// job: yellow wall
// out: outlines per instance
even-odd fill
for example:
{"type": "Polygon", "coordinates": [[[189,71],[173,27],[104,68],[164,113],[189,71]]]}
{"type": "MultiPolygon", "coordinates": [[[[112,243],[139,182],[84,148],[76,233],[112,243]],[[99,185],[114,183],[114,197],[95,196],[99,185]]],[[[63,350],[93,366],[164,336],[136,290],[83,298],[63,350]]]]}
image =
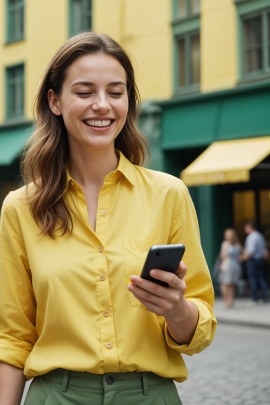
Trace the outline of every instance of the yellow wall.
{"type": "Polygon", "coordinates": [[[206,92],[224,89],[234,87],[237,81],[237,33],[236,10],[235,5],[233,0],[201,0],[201,91],[206,92]]]}
{"type": "Polygon", "coordinates": [[[172,93],[172,46],[171,23],[171,0],[95,0],[94,5],[94,28],[96,32],[103,32],[111,36],[121,44],[130,56],[134,66],[136,77],[142,100],[151,99],[165,99],[171,97],[172,93]]]}
{"type": "Polygon", "coordinates": [[[0,0],[0,23],[1,27],[0,36],[0,86],[1,90],[0,111],[0,123],[5,120],[5,106],[4,108],[5,98],[4,89],[5,83],[4,78],[6,66],[12,65],[23,62],[25,63],[25,115],[26,119],[32,119],[32,103],[34,95],[37,89],[38,82],[48,63],[55,51],[68,37],[68,7],[67,9],[68,0],[29,0],[25,2],[25,40],[5,45],[6,37],[5,31],[6,27],[5,20],[6,13],[5,6],[5,0],[0,0]]]}
{"type": "MultiPolygon", "coordinates": [[[[172,0],[93,0],[93,27],[96,32],[104,32],[120,42],[131,58],[135,69],[136,77],[142,100],[166,99],[171,97],[173,92],[172,85],[173,58],[172,53],[172,32],[171,28],[172,0]]],[[[25,4],[25,40],[5,46],[5,0],[0,0],[0,86],[1,90],[0,111],[0,123],[4,122],[5,118],[4,78],[5,66],[25,62],[25,112],[26,118],[32,119],[32,103],[39,79],[55,51],[68,37],[68,0],[28,0],[25,4]]],[[[234,87],[237,81],[237,51],[236,12],[234,0],[201,0],[201,92],[209,92],[234,87]]]]}

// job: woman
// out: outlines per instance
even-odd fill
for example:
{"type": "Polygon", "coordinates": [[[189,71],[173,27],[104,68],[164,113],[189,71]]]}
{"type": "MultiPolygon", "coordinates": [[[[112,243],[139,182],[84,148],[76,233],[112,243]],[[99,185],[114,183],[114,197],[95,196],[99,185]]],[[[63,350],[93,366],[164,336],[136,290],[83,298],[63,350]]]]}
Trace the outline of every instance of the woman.
{"type": "Polygon", "coordinates": [[[219,281],[221,285],[221,292],[224,300],[224,304],[225,308],[230,308],[234,305],[235,289],[239,279],[241,272],[241,266],[238,260],[240,254],[242,249],[237,235],[235,229],[226,229],[224,233],[224,241],[222,242],[220,254],[221,261],[220,268],[219,281]]]}
{"type": "Polygon", "coordinates": [[[6,199],[2,208],[0,241],[1,255],[0,367],[0,405],[19,405],[25,378],[33,380],[25,404],[112,404],[117,394],[117,404],[181,404],[172,379],[181,382],[187,378],[187,372],[181,353],[193,354],[202,350],[212,342],[216,323],[213,313],[213,288],[201,247],[196,216],[188,191],[180,180],[168,175],[143,168],[145,141],[135,125],[138,109],[138,94],[131,62],[121,47],[109,37],[92,33],[82,33],[69,39],[58,51],[45,72],[36,100],[36,130],[27,147],[23,163],[23,170],[26,186],[11,193],[6,199]],[[186,253],[175,275],[153,269],[151,276],[169,284],[168,289],[139,277],[148,249],[155,244],[172,244],[180,242],[186,244],[186,253]]]}

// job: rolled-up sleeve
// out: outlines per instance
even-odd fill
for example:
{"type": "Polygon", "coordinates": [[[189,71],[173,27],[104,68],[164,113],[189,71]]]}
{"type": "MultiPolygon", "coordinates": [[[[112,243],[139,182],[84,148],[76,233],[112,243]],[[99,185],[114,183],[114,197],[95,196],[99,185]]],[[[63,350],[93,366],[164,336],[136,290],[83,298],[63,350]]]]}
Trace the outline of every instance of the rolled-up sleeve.
{"type": "Polygon", "coordinates": [[[179,345],[173,340],[169,334],[168,329],[166,324],[165,327],[165,336],[168,346],[177,351],[188,355],[193,355],[194,353],[198,353],[205,349],[212,341],[214,336],[216,324],[215,318],[212,309],[208,306],[197,299],[188,299],[195,303],[198,309],[199,313],[199,317],[196,329],[192,339],[189,344],[179,345]]]}
{"type": "Polygon", "coordinates": [[[186,248],[183,259],[188,269],[185,279],[186,283],[186,289],[185,298],[189,301],[194,302],[198,309],[199,315],[197,326],[192,339],[189,344],[179,345],[170,337],[166,323],[165,326],[165,338],[168,345],[179,352],[191,355],[198,353],[208,346],[213,340],[217,322],[213,312],[214,300],[214,292],[211,277],[209,271],[202,249],[196,212],[188,191],[183,183],[178,195],[173,224],[172,223],[170,243],[184,243],[186,248]]]}
{"type": "Polygon", "coordinates": [[[4,202],[1,213],[0,226],[0,332],[0,361],[7,363],[20,368],[24,368],[25,362],[36,340],[35,318],[36,316],[36,304],[31,281],[31,276],[19,220],[16,208],[12,198],[9,195],[4,202]]]}

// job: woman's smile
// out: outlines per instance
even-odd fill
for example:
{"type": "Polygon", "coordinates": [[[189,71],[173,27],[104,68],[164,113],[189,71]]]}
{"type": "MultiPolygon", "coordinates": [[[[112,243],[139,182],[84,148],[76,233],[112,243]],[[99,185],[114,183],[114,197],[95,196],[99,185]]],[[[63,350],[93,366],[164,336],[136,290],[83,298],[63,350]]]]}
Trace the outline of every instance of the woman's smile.
{"type": "Polygon", "coordinates": [[[101,119],[92,119],[88,120],[84,120],[83,122],[88,126],[98,128],[106,128],[112,125],[113,120],[107,119],[109,120],[104,119],[100,120],[101,119]]]}

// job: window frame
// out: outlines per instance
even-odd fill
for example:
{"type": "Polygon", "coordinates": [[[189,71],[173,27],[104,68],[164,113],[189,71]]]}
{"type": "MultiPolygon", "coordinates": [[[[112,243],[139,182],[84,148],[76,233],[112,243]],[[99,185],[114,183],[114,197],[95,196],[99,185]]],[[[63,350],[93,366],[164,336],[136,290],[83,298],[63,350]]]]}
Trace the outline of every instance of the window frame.
{"type": "Polygon", "coordinates": [[[25,1],[23,0],[18,0],[18,4],[12,5],[10,4],[10,0],[6,0],[6,44],[12,43],[24,40],[25,36],[25,1]],[[22,32],[17,33],[16,28],[18,24],[17,25],[16,19],[21,18],[19,13],[22,13],[23,28],[22,32]],[[14,20],[16,21],[13,21],[15,29],[12,33],[11,30],[11,15],[12,11],[14,14],[14,20]]]}
{"type": "MultiPolygon", "coordinates": [[[[184,17],[186,18],[179,18],[177,15],[177,4],[178,0],[173,0],[173,13],[172,24],[173,46],[173,88],[174,96],[181,95],[188,93],[200,93],[201,80],[198,84],[190,84],[191,70],[191,37],[195,34],[199,34],[201,43],[200,20],[200,14],[184,17]],[[186,82],[185,86],[179,86],[179,76],[180,72],[178,48],[178,42],[181,38],[185,38],[185,51],[187,56],[185,62],[186,76],[186,82]]],[[[188,2],[191,8],[191,3],[189,0],[188,2]]],[[[201,46],[200,48],[200,56],[201,54],[201,46]]],[[[201,62],[201,56],[200,59],[201,62]]],[[[201,73],[201,67],[200,70],[201,73]]]]}
{"type": "Polygon", "coordinates": [[[198,91],[200,87],[200,83],[195,84],[191,83],[192,69],[191,55],[192,51],[191,49],[192,45],[192,37],[196,35],[200,35],[200,30],[193,30],[195,31],[190,31],[183,34],[175,37],[176,45],[176,78],[175,76],[177,90],[178,92],[189,91],[189,92],[194,91],[198,91]],[[185,72],[186,70],[185,85],[180,87],[179,82],[180,69],[179,60],[179,55],[178,44],[180,39],[184,39],[185,49],[185,72]]]}
{"type": "MultiPolygon", "coordinates": [[[[200,16],[201,11],[197,13],[193,13],[191,12],[192,8],[191,0],[185,0],[187,13],[186,12],[186,16],[182,17],[179,17],[178,14],[178,0],[173,0],[173,21],[180,21],[196,18],[199,16],[200,16]]],[[[201,0],[200,1],[201,3],[201,0]]]]}
{"type": "Polygon", "coordinates": [[[86,6],[87,2],[90,2],[90,6],[91,10],[89,14],[90,14],[91,22],[90,27],[86,28],[82,28],[84,29],[77,31],[74,22],[72,18],[73,14],[73,10],[74,2],[75,1],[77,0],[69,0],[69,35],[70,37],[80,32],[85,31],[91,31],[93,27],[93,17],[92,19],[93,13],[93,1],[91,0],[80,0],[82,4],[82,7],[83,11],[82,15],[85,15],[86,6]]]}
{"type": "Polygon", "coordinates": [[[260,80],[265,78],[269,78],[270,74],[270,66],[268,65],[270,48],[268,41],[268,15],[270,12],[269,0],[234,0],[237,8],[238,41],[238,83],[260,80]],[[244,22],[252,18],[255,18],[259,16],[262,17],[262,69],[250,72],[245,72],[245,50],[246,52],[245,43],[245,26],[244,22]]]}
{"type": "Polygon", "coordinates": [[[25,114],[25,64],[23,63],[18,63],[14,65],[5,66],[5,93],[6,107],[5,114],[6,120],[14,120],[24,118],[25,114]],[[17,69],[19,68],[23,69],[22,70],[22,74],[20,78],[19,79],[19,84],[22,85],[22,95],[23,105],[17,110],[19,111],[12,111],[11,106],[12,101],[12,97],[10,91],[10,86],[11,86],[9,74],[12,69],[17,69]]]}

